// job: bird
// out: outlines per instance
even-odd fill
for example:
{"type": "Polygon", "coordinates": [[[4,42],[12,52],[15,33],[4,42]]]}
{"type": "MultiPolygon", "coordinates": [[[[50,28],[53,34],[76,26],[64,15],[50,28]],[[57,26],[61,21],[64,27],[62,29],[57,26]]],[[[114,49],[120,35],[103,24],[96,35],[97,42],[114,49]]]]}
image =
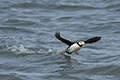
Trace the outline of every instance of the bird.
{"type": "Polygon", "coordinates": [[[60,34],[60,32],[56,32],[55,35],[56,38],[62,42],[68,45],[69,47],[68,46],[65,50],[61,51],[61,56],[62,54],[62,53],[66,52],[66,53],[70,54],[74,53],[78,55],[83,55],[80,53],[77,52],[83,47],[81,46],[84,46],[89,43],[93,43],[98,41],[102,38],[100,36],[96,36],[88,39],[84,41],[74,42],[72,42],[66,39],[61,37],[60,34]]]}

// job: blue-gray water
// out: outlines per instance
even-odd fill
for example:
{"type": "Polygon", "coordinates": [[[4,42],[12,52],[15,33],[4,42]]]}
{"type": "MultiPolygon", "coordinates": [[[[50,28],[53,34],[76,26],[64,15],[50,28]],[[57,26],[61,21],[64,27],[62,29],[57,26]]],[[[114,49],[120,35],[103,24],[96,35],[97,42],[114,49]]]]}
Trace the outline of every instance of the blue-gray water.
{"type": "Polygon", "coordinates": [[[0,80],[120,80],[120,0],[0,0],[0,80]],[[54,33],[57,31],[61,32],[61,36],[70,40],[73,41],[85,40],[91,37],[98,36],[102,37],[100,41],[96,43],[92,44],[87,44],[79,51],[82,55],[73,54],[69,56],[61,56],[60,52],[69,46],[61,42],[54,37],[54,33]]]}

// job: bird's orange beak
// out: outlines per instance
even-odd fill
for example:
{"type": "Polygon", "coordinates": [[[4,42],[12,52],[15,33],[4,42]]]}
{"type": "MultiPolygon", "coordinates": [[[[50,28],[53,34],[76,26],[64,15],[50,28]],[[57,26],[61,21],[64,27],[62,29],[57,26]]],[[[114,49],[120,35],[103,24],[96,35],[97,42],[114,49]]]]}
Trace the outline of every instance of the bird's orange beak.
{"type": "Polygon", "coordinates": [[[85,42],[83,42],[82,44],[84,47],[85,43],[85,42]]]}

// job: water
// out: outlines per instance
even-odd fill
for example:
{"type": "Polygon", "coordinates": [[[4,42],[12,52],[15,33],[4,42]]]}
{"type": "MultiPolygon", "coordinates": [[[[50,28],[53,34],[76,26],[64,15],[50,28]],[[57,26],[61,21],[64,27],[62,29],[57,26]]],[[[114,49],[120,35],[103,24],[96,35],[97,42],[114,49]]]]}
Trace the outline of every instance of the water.
{"type": "Polygon", "coordinates": [[[49,0],[51,1],[45,0],[0,0],[0,80],[120,80],[120,57],[119,59],[120,53],[120,36],[119,38],[120,32],[120,1],[118,0],[60,0],[49,0]],[[54,35],[56,31],[61,32],[61,36],[65,37],[72,41],[86,40],[87,39],[96,36],[100,36],[103,38],[99,42],[92,44],[88,44],[79,51],[82,55],[77,55],[75,54],[63,56],[59,52],[63,50],[68,46],[56,39],[54,35]]]}

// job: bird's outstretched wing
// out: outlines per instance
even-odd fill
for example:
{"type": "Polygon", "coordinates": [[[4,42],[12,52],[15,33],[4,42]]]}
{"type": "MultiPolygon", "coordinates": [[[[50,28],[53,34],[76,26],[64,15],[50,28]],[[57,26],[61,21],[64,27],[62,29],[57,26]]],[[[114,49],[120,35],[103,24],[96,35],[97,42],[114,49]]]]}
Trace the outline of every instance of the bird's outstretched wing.
{"type": "Polygon", "coordinates": [[[87,43],[91,43],[99,41],[101,38],[102,37],[97,36],[92,38],[91,38],[83,42],[87,43]]]}
{"type": "Polygon", "coordinates": [[[60,36],[60,32],[56,32],[55,35],[55,37],[64,43],[70,46],[71,45],[74,43],[70,41],[65,39],[60,36]]]}

